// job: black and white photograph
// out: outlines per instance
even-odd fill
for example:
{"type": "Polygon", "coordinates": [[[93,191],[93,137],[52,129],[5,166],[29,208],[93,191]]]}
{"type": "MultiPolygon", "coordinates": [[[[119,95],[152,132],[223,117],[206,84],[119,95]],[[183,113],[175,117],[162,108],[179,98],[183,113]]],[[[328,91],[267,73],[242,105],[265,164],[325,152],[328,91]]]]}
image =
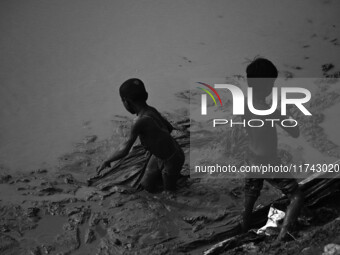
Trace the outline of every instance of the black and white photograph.
{"type": "Polygon", "coordinates": [[[340,0],[17,0],[0,0],[0,255],[168,255],[178,254],[231,255],[340,255],[340,0]]]}

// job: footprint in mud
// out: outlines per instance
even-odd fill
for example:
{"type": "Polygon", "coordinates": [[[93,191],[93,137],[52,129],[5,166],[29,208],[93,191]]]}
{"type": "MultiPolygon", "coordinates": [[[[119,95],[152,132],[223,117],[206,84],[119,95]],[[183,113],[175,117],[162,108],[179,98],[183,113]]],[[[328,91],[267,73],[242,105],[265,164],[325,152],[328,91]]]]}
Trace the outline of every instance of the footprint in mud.
{"type": "Polygon", "coordinates": [[[307,19],[307,21],[309,24],[313,24],[314,21],[311,19],[307,19]]]}
{"type": "Polygon", "coordinates": [[[85,121],[82,123],[82,127],[85,128],[90,128],[89,125],[90,127],[91,121],[85,121]]]}
{"type": "Polygon", "coordinates": [[[192,60],[191,60],[186,57],[182,57],[182,59],[189,63],[192,63],[192,60]]]}
{"type": "Polygon", "coordinates": [[[326,73],[335,67],[334,66],[332,63],[325,63],[327,64],[323,64],[322,67],[321,65],[323,73],[326,73]]]}
{"type": "Polygon", "coordinates": [[[338,46],[339,44],[339,43],[337,38],[333,38],[335,39],[330,40],[330,44],[331,42],[334,46],[338,46]]]}
{"type": "Polygon", "coordinates": [[[286,80],[289,79],[293,78],[294,76],[294,74],[292,72],[288,71],[282,71],[282,73],[286,80]]]}
{"type": "Polygon", "coordinates": [[[86,144],[92,143],[96,141],[97,140],[97,136],[95,135],[89,135],[91,136],[87,136],[83,139],[83,143],[86,144]]]}
{"type": "Polygon", "coordinates": [[[304,69],[300,66],[293,65],[289,65],[285,64],[284,66],[295,70],[301,70],[304,69]]]}

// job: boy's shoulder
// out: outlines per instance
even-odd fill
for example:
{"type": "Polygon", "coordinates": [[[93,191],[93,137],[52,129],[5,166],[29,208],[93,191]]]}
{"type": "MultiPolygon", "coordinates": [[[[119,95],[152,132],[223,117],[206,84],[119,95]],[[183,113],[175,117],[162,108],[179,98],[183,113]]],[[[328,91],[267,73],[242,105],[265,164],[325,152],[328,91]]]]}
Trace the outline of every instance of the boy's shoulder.
{"type": "Polygon", "coordinates": [[[137,129],[139,129],[143,127],[148,126],[154,122],[153,118],[151,116],[147,115],[146,115],[142,114],[144,115],[138,116],[137,117],[133,119],[133,127],[137,129]]]}
{"type": "Polygon", "coordinates": [[[147,125],[148,121],[148,119],[143,116],[138,116],[134,118],[132,122],[132,127],[133,131],[139,133],[144,126],[147,125]]]}
{"type": "Polygon", "coordinates": [[[153,106],[149,106],[148,111],[145,113],[152,115],[161,116],[161,115],[158,110],[154,107],[153,106]]]}
{"type": "Polygon", "coordinates": [[[139,125],[148,121],[147,116],[143,115],[139,116],[138,116],[134,118],[132,123],[134,124],[132,125],[139,125]]]}

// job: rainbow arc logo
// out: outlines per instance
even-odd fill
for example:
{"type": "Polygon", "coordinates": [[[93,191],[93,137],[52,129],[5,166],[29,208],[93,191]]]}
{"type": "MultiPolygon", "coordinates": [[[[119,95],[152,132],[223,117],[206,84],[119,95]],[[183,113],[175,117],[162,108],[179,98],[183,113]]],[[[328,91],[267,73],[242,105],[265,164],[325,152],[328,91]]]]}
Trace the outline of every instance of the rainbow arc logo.
{"type": "MultiPolygon", "coordinates": [[[[223,105],[221,99],[219,95],[215,89],[210,85],[202,82],[197,82],[197,83],[202,85],[210,89],[217,97],[221,105],[222,107],[223,105]]],[[[211,97],[215,104],[215,106],[217,105],[216,101],[214,97],[210,91],[204,88],[198,87],[196,87],[204,91],[205,92],[211,97]]]]}
{"type": "MultiPolygon", "coordinates": [[[[207,89],[203,88],[199,87],[196,88],[200,89],[205,92],[211,97],[215,104],[215,106],[217,106],[217,102],[216,102],[215,98],[212,93],[208,90],[209,89],[216,95],[222,107],[223,105],[221,99],[219,95],[215,89],[210,85],[202,82],[197,82],[197,83],[202,85],[206,87],[207,89]]],[[[202,115],[206,115],[207,113],[207,96],[206,94],[202,94],[201,97],[202,104],[201,107],[201,111],[202,115]]]]}

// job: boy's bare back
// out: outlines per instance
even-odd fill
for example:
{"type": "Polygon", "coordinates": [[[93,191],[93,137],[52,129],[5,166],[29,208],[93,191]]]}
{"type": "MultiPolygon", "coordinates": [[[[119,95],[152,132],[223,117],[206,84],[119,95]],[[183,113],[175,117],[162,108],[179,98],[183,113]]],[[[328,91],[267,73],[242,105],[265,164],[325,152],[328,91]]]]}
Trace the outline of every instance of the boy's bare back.
{"type": "Polygon", "coordinates": [[[160,113],[154,108],[149,106],[146,110],[140,113],[135,120],[134,126],[138,128],[137,131],[142,145],[154,155],[161,159],[167,159],[179,148],[177,143],[170,134],[172,127],[170,123],[160,115],[160,113]]]}

